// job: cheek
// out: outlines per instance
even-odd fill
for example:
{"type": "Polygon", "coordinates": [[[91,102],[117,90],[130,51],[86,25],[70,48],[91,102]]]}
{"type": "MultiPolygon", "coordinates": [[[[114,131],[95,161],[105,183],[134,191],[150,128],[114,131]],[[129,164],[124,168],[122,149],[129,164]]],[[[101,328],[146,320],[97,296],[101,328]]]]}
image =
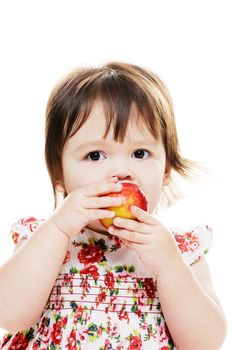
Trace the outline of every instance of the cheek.
{"type": "Polygon", "coordinates": [[[67,193],[69,193],[80,188],[93,184],[102,180],[103,178],[101,175],[100,171],[96,172],[97,171],[91,171],[81,166],[70,166],[65,168],[64,169],[64,183],[67,193]]]}
{"type": "Polygon", "coordinates": [[[163,171],[159,171],[155,172],[151,172],[150,174],[155,173],[154,177],[150,176],[148,176],[144,183],[145,183],[145,185],[144,190],[148,198],[149,206],[149,210],[150,214],[154,211],[158,204],[160,200],[162,192],[163,186],[163,171]]]}
{"type": "Polygon", "coordinates": [[[149,211],[150,214],[155,210],[160,200],[161,195],[162,191],[162,186],[158,184],[154,184],[147,190],[150,191],[146,193],[148,193],[149,211]]]}

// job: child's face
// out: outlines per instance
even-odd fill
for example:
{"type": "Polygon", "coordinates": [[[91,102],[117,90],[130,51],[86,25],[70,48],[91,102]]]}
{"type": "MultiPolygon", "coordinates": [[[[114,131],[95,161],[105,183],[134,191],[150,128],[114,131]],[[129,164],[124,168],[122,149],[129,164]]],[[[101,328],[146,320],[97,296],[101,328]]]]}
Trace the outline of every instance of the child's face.
{"type": "MultiPolygon", "coordinates": [[[[156,208],[160,198],[162,186],[167,185],[169,180],[169,169],[166,171],[166,155],[162,141],[155,141],[149,131],[144,128],[140,130],[137,126],[129,124],[123,144],[113,141],[113,130],[111,129],[106,139],[102,138],[106,129],[104,113],[101,103],[96,103],[93,108],[89,117],[85,124],[69,139],[64,148],[62,160],[64,177],[64,184],[66,192],[69,193],[81,187],[95,183],[113,176],[117,176],[120,182],[130,182],[139,185],[146,195],[149,203],[149,212],[152,213],[156,208]],[[89,143],[94,143],[91,145],[86,145],[89,143]]],[[[89,224],[94,228],[103,229],[99,222],[96,221],[89,224]]]]}

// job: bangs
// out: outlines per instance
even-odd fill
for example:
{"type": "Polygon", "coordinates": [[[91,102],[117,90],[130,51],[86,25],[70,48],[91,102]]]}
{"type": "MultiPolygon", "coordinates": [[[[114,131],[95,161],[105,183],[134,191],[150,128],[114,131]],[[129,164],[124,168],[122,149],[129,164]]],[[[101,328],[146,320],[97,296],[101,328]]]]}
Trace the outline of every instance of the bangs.
{"type": "Polygon", "coordinates": [[[112,69],[97,75],[91,82],[89,81],[80,88],[74,100],[73,110],[68,128],[69,137],[73,136],[87,120],[96,102],[100,102],[104,110],[106,122],[106,130],[103,137],[106,138],[112,126],[114,131],[113,137],[116,142],[123,142],[126,134],[128,123],[132,123],[140,128],[146,128],[157,141],[161,136],[161,131],[162,127],[161,122],[161,112],[158,107],[158,104],[148,90],[148,86],[142,85],[142,79],[137,80],[137,77],[132,78],[112,69]]]}

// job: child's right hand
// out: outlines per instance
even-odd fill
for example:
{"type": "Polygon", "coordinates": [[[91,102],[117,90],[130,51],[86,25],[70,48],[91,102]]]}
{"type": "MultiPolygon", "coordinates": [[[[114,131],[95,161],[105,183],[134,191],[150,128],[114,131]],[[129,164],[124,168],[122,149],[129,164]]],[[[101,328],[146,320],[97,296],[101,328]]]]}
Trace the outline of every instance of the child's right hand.
{"type": "Polygon", "coordinates": [[[116,183],[117,178],[109,178],[109,179],[90,185],[81,188],[68,194],[68,195],[64,200],[62,204],[52,215],[48,220],[54,224],[59,230],[71,238],[73,236],[78,234],[89,222],[105,218],[112,218],[115,216],[115,212],[105,209],[98,209],[101,208],[105,208],[111,206],[117,206],[122,204],[122,198],[102,196],[111,192],[119,192],[123,189],[121,183],[116,183]]]}

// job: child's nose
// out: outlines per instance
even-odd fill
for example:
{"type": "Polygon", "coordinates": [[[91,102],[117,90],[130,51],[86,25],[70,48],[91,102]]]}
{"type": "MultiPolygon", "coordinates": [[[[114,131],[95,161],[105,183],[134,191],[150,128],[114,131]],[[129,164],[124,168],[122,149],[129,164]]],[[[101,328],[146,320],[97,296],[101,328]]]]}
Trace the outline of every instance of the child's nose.
{"type": "Polygon", "coordinates": [[[133,175],[129,170],[125,169],[120,169],[118,170],[117,170],[110,175],[110,177],[116,177],[114,176],[118,177],[118,180],[121,181],[126,180],[130,180],[130,181],[134,180],[134,176],[133,175]]]}

